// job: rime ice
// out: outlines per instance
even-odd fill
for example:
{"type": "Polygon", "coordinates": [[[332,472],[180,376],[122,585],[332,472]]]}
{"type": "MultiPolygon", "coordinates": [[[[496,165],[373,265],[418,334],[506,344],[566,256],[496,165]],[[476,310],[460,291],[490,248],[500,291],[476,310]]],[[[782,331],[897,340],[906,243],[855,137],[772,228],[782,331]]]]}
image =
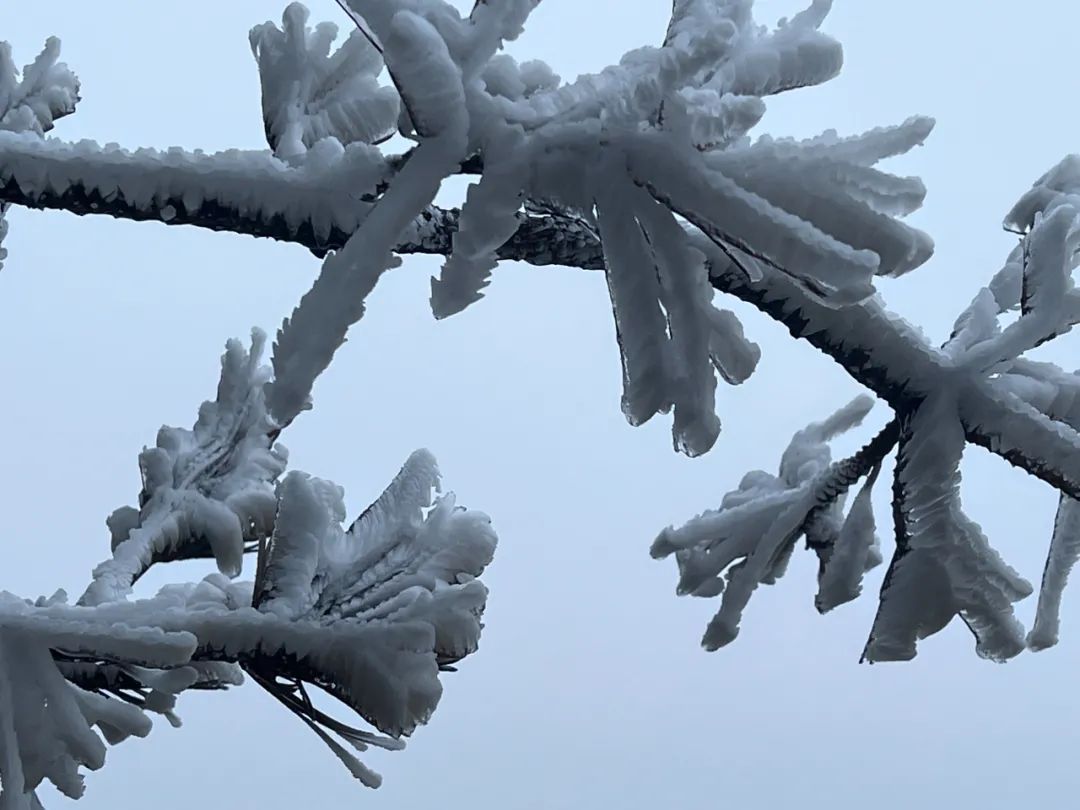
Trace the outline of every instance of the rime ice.
{"type": "Polygon", "coordinates": [[[202,404],[191,428],[165,427],[139,456],[142,490],[107,518],[112,550],[74,606],[61,593],[31,602],[0,593],[0,776],[4,807],[40,807],[33,790],[45,779],[73,798],[83,793],[81,769],[101,768],[107,744],[147,735],[153,714],[179,726],[178,701],[188,689],[227,689],[249,676],[306,724],[362,784],[375,787],[381,780],[353,754],[374,746],[395,749],[436,711],[445,673],[478,648],[487,591],[479,579],[493,556],[497,539],[487,517],[441,492],[433,455],[416,451],[378,499],[347,526],[345,492],[332,482],[292,469],[280,435],[314,403],[318,379],[365,310],[367,297],[405,252],[447,256],[431,288],[431,311],[444,318],[498,292],[493,270],[508,255],[535,264],[563,263],[604,271],[622,364],[622,410],[633,425],[670,413],[673,447],[691,457],[711,450],[719,434],[717,383],[740,384],[752,375],[761,353],[734,314],[713,304],[717,289],[753,305],[829,356],[895,412],[893,418],[853,456],[833,461],[828,442],[866,419],[875,400],[867,395],[794,436],[775,473],[751,472],[711,510],[658,536],[652,554],[676,558],[678,594],[720,599],[701,641],[711,651],[734,641],[756,587],[780,580],[800,538],[818,557],[817,609],[825,613],[861,596],[864,574],[883,560],[870,498],[886,456],[896,450],[894,546],[864,656],[868,661],[910,659],[922,639],[959,617],[974,634],[977,654],[997,661],[1056,643],[1064,585],[1080,553],[1080,377],[1026,355],[1080,323],[1080,298],[1071,280],[1080,240],[1080,158],[1069,157],[1041,177],[1005,218],[1019,243],[940,346],[886,308],[875,285],[921,267],[934,251],[931,239],[902,220],[920,207],[926,190],[918,179],[893,175],[879,165],[922,144],[934,125],[925,116],[848,137],[830,131],[803,141],[756,134],[772,95],[828,81],[842,68],[841,45],[821,30],[832,3],[820,0],[771,29],[754,21],[752,0],[676,0],[665,36],[599,72],[565,83],[541,60],[518,61],[500,50],[524,29],[537,0],[485,0],[466,17],[444,0],[347,0],[356,26],[341,42],[334,24],[312,25],[298,2],[251,32],[268,151],[134,150],[44,137],[78,102],[78,81],[58,59],[56,40],[20,72],[0,44],[0,240],[11,204],[223,230],[302,243],[323,260],[317,279],[291,312],[268,314],[280,323],[265,365],[265,333],[226,343],[216,395],[202,404]],[[979,443],[1061,491],[1032,630],[1026,635],[1012,608],[1034,590],[962,510],[959,468],[966,444],[979,443]],[[153,599],[131,600],[132,586],[151,566],[192,558],[213,559],[218,570],[199,582],[167,586],[153,599]],[[460,211],[433,204],[444,181],[458,174],[477,174],[460,211]],[[346,722],[313,707],[306,688],[325,690],[361,720],[346,722]],[[379,147],[396,134],[411,146],[396,156],[379,147]]]}

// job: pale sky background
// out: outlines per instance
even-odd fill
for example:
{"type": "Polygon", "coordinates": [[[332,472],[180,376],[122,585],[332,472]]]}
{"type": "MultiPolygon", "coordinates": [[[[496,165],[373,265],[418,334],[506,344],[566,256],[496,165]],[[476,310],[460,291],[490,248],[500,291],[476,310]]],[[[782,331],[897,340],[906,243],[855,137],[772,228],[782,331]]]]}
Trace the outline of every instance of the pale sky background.
{"type": "MultiPolygon", "coordinates": [[[[857,663],[875,608],[880,568],[860,600],[822,618],[813,610],[815,560],[800,550],[786,579],[755,594],[735,644],[709,655],[697,643],[716,602],[675,598],[673,563],[651,561],[646,550],[657,530],[712,506],[751,468],[773,469],[793,430],[830,413],[859,390],[838,368],[758,313],[736,306],[765,359],[749,383],[717,394],[725,430],[711,454],[691,461],[672,452],[668,419],[632,430],[619,411],[619,360],[601,274],[503,265],[483,302],[440,324],[428,314],[427,287],[437,260],[415,256],[378,284],[368,313],[315,391],[315,407],[284,436],[295,467],[342,483],[353,515],[379,493],[412,448],[430,446],[461,502],[489,512],[500,535],[482,649],[448,677],[441,707],[403,752],[365,757],[386,779],[380,791],[366,792],[303,725],[252,684],[226,694],[188,695],[181,700],[182,730],[157,721],[151,736],[110,749],[105,770],[90,776],[82,808],[341,807],[515,810],[698,808],[1075,808],[1080,778],[1074,759],[1080,740],[1080,592],[1066,593],[1060,646],[998,666],[979,659],[959,622],[923,644],[915,662],[868,667],[857,663]]],[[[311,282],[319,262],[300,247],[199,230],[15,210],[0,282],[0,420],[6,427],[0,507],[6,519],[0,587],[31,597],[63,587],[77,595],[109,547],[103,518],[138,492],[137,453],[163,423],[188,426],[214,387],[225,339],[276,325],[311,282]]],[[[759,132],[808,136],[831,126],[846,134],[927,112],[940,122],[928,145],[890,167],[924,177],[931,193],[914,221],[938,241],[937,257],[912,277],[880,284],[889,304],[938,339],[1014,243],[999,227],[1004,213],[1037,176],[1079,144],[1075,44],[1080,7],[1067,1],[839,0],[825,27],[846,45],[845,72],[831,84],[775,98],[759,132]]],[[[180,5],[113,0],[0,3],[0,32],[23,64],[55,33],[83,84],[83,103],[54,134],[138,147],[263,148],[257,76],[246,38],[250,26],[280,15],[284,2],[191,0],[180,5]]],[[[545,59],[565,78],[604,67],[630,48],[662,39],[669,0],[545,0],[512,52],[545,59]]],[[[1037,583],[1054,513],[1054,492],[974,449],[965,465],[965,503],[1009,561],[1037,583]]],[[[187,564],[154,571],[141,594],[171,579],[200,578],[210,566],[187,564]]],[[[770,23],[800,6],[789,0],[758,0],[758,18],[770,23]]],[[[888,486],[878,485],[877,516],[889,551],[888,486]]],[[[314,19],[345,20],[331,0],[310,0],[314,19]]],[[[883,408],[842,450],[864,441],[888,418],[883,408]]],[[[1071,370],[1074,343],[1051,353],[1071,370]]],[[[68,806],[51,790],[41,791],[48,808],[68,806]]],[[[1029,623],[1035,599],[1018,607],[1029,623]]]]}

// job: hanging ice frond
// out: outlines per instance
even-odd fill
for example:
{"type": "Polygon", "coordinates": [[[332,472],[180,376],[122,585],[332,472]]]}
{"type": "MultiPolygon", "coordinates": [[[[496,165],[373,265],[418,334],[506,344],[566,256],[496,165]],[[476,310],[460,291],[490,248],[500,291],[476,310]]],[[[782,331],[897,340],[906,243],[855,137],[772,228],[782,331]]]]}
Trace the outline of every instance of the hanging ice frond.
{"type": "Polygon", "coordinates": [[[278,487],[278,506],[273,533],[267,545],[265,555],[261,555],[254,597],[254,604],[265,612],[275,613],[287,618],[296,618],[310,612],[317,595],[311,590],[322,583],[316,576],[320,560],[321,547],[332,528],[340,532],[340,524],[344,519],[343,491],[329,482],[310,478],[294,471],[284,478],[278,487]]]}
{"type": "Polygon", "coordinates": [[[1013,612],[1012,604],[1032,593],[1031,585],[1010,568],[990,545],[978,525],[963,513],[959,500],[960,462],[965,443],[964,429],[957,414],[956,403],[945,395],[925,400],[913,414],[902,421],[894,493],[897,522],[896,548],[882,588],[879,609],[863,656],[868,661],[905,660],[915,657],[917,641],[943,629],[953,617],[960,615],[976,638],[978,655],[995,660],[1006,660],[1024,649],[1024,631],[1013,612]]]}
{"type": "Polygon", "coordinates": [[[768,148],[775,149],[780,154],[789,153],[804,154],[810,157],[827,157],[856,166],[871,167],[885,159],[905,154],[926,141],[935,125],[934,119],[927,116],[913,116],[900,124],[875,128],[852,136],[839,136],[835,130],[828,130],[815,137],[802,140],[764,136],[758,142],[768,148]]]}
{"type": "Polygon", "coordinates": [[[515,40],[522,33],[529,15],[539,4],[541,0],[477,0],[471,10],[462,48],[465,52],[457,60],[467,78],[471,78],[486,67],[505,42],[515,40]]]}
{"type": "Polygon", "coordinates": [[[193,429],[162,427],[155,446],[139,454],[143,480],[138,509],[123,507],[114,512],[108,523],[113,536],[113,557],[95,568],[94,580],[81,601],[92,605],[125,597],[134,581],[155,562],[212,555],[221,570],[232,577],[240,572],[245,541],[252,541],[271,532],[277,507],[274,484],[286,467],[287,453],[275,440],[282,426],[267,415],[263,390],[271,374],[268,367],[259,365],[266,336],[256,329],[249,352],[237,341],[230,341],[222,360],[222,371],[215,400],[203,403],[193,429]]]}
{"type": "Polygon", "coordinates": [[[693,456],[706,452],[715,442],[720,426],[715,410],[716,371],[732,384],[741,383],[754,370],[760,351],[746,339],[733,313],[714,310],[705,257],[689,243],[686,232],[669,211],[632,183],[616,160],[599,168],[595,196],[596,214],[623,368],[623,410],[631,424],[640,424],[658,413],[674,408],[673,438],[676,449],[693,456]]]}
{"type": "Polygon", "coordinates": [[[0,269],[3,269],[3,263],[8,254],[7,250],[3,247],[3,242],[7,235],[9,228],[8,222],[6,216],[10,206],[4,204],[0,204],[0,269]]]}
{"type": "Polygon", "coordinates": [[[714,89],[689,87],[667,97],[664,102],[662,124],[665,131],[677,134],[698,149],[704,151],[729,147],[743,137],[759,122],[766,112],[766,105],[759,97],[722,94],[714,89]]]}
{"type": "Polygon", "coordinates": [[[314,711],[303,698],[305,682],[325,689],[393,739],[408,734],[434,710],[440,691],[436,674],[477,649],[486,590],[476,578],[491,560],[497,540],[485,515],[456,508],[452,494],[431,502],[431,491],[439,479],[431,455],[422,450],[412,456],[384,494],[347,530],[341,528],[344,509],[340,487],[293,472],[280,484],[280,505],[274,534],[261,558],[253,603],[263,616],[311,627],[299,650],[294,645],[294,631],[289,629],[279,647],[265,637],[240,643],[248,651],[233,653],[257,681],[304,719],[362,781],[371,785],[373,777],[343,752],[319,726],[343,736],[354,745],[378,741],[314,711]]]}
{"type": "Polygon", "coordinates": [[[0,130],[19,132],[32,132],[40,136],[53,128],[56,119],[73,113],[79,98],[79,83],[77,78],[64,63],[58,62],[61,41],[51,36],[42,51],[34,61],[24,67],[20,75],[12,59],[11,48],[7,42],[0,42],[0,130]]]}
{"type": "Polygon", "coordinates": [[[530,60],[519,64],[510,54],[500,53],[492,57],[484,67],[480,77],[485,89],[490,95],[513,101],[529,98],[539,92],[551,90],[557,87],[561,80],[546,63],[538,60],[530,60]]]}
{"type": "MultiPolygon", "coordinates": [[[[447,43],[436,26],[423,17],[410,11],[400,11],[392,17],[384,38],[386,64],[398,84],[411,123],[422,138],[456,131],[462,137],[466,136],[469,111],[466,102],[461,68],[453,59],[447,43]]],[[[463,142],[459,148],[466,149],[463,142]]]]}
{"type": "Polygon", "coordinates": [[[719,68],[705,84],[733,94],[767,96],[798,88],[821,84],[833,78],[839,73],[843,60],[841,44],[818,30],[831,8],[832,0],[813,0],[810,7],[777,27],[775,31],[764,33],[757,31],[749,35],[733,57],[719,68]]]}
{"type": "Polygon", "coordinates": [[[1042,578],[1034,626],[1027,637],[1027,646],[1033,650],[1041,650],[1056,645],[1058,638],[1062,595],[1072,568],[1080,557],[1080,502],[1065,495],[1061,495],[1055,519],[1050,548],[1042,578]]]}
{"type": "Polygon", "coordinates": [[[710,172],[699,154],[687,147],[678,148],[666,138],[638,136],[626,144],[631,176],[660,202],[682,216],[716,242],[755,256],[761,256],[796,277],[822,296],[854,301],[872,294],[871,279],[878,270],[880,259],[874,252],[844,244],[807,221],[777,206],[718,172],[710,172]]]}
{"type": "Polygon", "coordinates": [[[738,489],[725,495],[719,510],[705,512],[678,529],[670,527],[661,532],[651,548],[654,559],[675,555],[680,575],[677,594],[710,597],[722,595],[721,609],[708,625],[701,644],[712,651],[736,639],[743,611],[758,583],[775,581],[783,572],[790,550],[817,513],[839,501],[850,485],[870,469],[852,471],[843,465],[832,465],[827,441],[860,423],[874,403],[870,397],[860,397],[825,421],[811,425],[796,435],[782,457],[778,477],[759,470],[745,476],[738,489]]]}
{"type": "Polygon", "coordinates": [[[981,289],[970,304],[960,315],[955,322],[949,340],[942,346],[945,353],[953,360],[964,356],[975,346],[996,337],[1001,332],[997,318],[1005,309],[1001,305],[990,288],[986,287],[981,289]]]}
{"type": "Polygon", "coordinates": [[[853,501],[851,507],[821,568],[819,576],[819,588],[815,603],[818,610],[825,613],[840,605],[853,600],[861,594],[863,574],[883,562],[875,530],[875,521],[871,504],[872,489],[881,467],[875,467],[868,476],[866,482],[853,501]]]}
{"type": "Polygon", "coordinates": [[[323,138],[334,138],[342,144],[357,142],[376,144],[390,137],[395,131],[399,112],[399,98],[394,87],[380,85],[376,79],[383,67],[382,55],[360,30],[354,30],[341,46],[331,54],[331,47],[339,32],[336,25],[324,21],[312,29],[307,27],[308,9],[300,3],[291,3],[284,12],[280,29],[270,21],[254,28],[250,32],[251,47],[258,63],[262,93],[263,116],[267,140],[276,154],[283,157],[299,156],[323,138]]]}
{"type": "Polygon", "coordinates": [[[1036,215],[1041,212],[1047,212],[1057,205],[1067,203],[1075,205],[1080,204],[1080,155],[1073,154],[1067,156],[1038,179],[1030,190],[1021,197],[1004,219],[1004,228],[1019,232],[1027,232],[1035,223],[1036,215]]]}

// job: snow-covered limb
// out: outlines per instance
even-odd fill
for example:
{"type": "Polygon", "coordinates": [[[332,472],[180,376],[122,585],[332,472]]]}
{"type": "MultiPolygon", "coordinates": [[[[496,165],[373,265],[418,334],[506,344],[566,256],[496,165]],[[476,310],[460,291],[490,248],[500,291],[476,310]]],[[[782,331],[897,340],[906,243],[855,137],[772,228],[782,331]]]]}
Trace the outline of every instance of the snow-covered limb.
{"type": "MultiPolygon", "coordinates": [[[[778,272],[766,266],[757,268],[762,276],[756,281],[749,279],[716,248],[697,239],[700,248],[711,252],[711,279],[714,286],[748,300],[789,325],[795,335],[809,340],[841,363],[854,377],[893,404],[905,409],[919,400],[941,377],[949,363],[948,357],[932,347],[918,332],[888,312],[874,299],[838,309],[822,305],[778,272]],[[905,375],[893,374],[893,369],[905,369],[905,375]]],[[[1077,473],[1061,469],[1076,466],[1070,440],[1062,446],[1062,429],[1042,422],[1036,414],[1005,406],[997,396],[982,396],[981,422],[968,424],[970,438],[1006,455],[1011,460],[1070,492],[1077,473]],[[1013,446],[1038,441],[1026,455],[1001,443],[1001,437],[1013,434],[1027,421],[1033,423],[1024,439],[1013,441],[1013,446]],[[1000,428],[990,430],[992,416],[1000,428]]],[[[584,266],[594,266],[597,244],[591,232],[572,218],[550,213],[545,215],[555,233],[564,228],[586,247],[578,253],[571,249],[569,258],[584,266]]],[[[434,241],[441,242],[441,249],[448,253],[453,219],[449,217],[431,226],[434,241]]],[[[542,252],[550,250],[550,242],[539,240],[535,243],[542,252]]]]}

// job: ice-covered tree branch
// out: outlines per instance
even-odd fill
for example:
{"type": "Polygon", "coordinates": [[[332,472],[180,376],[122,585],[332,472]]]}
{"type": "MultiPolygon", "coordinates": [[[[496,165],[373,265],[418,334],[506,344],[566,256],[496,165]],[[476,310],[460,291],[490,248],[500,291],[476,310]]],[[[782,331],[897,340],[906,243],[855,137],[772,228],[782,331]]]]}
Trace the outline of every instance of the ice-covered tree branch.
{"type": "Polygon", "coordinates": [[[386,491],[347,529],[341,488],[288,467],[280,436],[311,403],[312,392],[382,275],[412,252],[446,257],[430,293],[435,317],[453,316],[483,299],[502,260],[603,271],[622,363],[622,410],[633,425],[670,413],[674,448],[690,456],[708,452],[718,437],[717,384],[747,381],[761,357],[734,313],[713,306],[716,290],[747,302],[826,355],[871,393],[796,434],[773,474],[754,470],[712,510],[658,536],[652,553],[677,560],[679,593],[722,600],[702,639],[709,650],[732,642],[756,587],[781,577],[800,537],[819,557],[817,609],[824,613],[861,595],[864,573],[883,561],[870,495],[889,454],[897,453],[892,496],[895,543],[863,657],[871,661],[911,658],[918,641],[959,617],[973,633],[979,655],[1000,661],[1055,642],[1062,589],[1077,556],[1076,505],[1080,500],[1080,387],[1075,376],[1026,356],[1080,323],[1080,298],[1071,281],[1080,241],[1080,161],[1068,159],[1037,181],[1006,218],[1021,241],[939,346],[886,307],[876,285],[920,268],[933,253],[931,239],[904,221],[926,194],[921,180],[893,175],[879,165],[924,143],[934,123],[923,116],[858,135],[792,140],[753,135],[771,95],[828,81],[841,69],[841,46],[821,30],[831,4],[821,0],[770,30],[754,22],[751,0],[677,0],[660,46],[639,48],[599,73],[564,82],[542,61],[518,62],[500,50],[523,29],[537,0],[478,0],[467,17],[443,0],[347,0],[355,30],[335,49],[336,25],[308,25],[308,11],[294,2],[281,20],[253,28],[249,42],[259,70],[266,152],[134,151],[43,137],[56,119],[74,110],[78,83],[56,59],[56,43],[19,75],[0,52],[0,204],[200,227],[302,244],[323,260],[313,285],[277,330],[268,367],[262,364],[263,333],[227,346],[216,397],[204,403],[191,430],[165,427],[139,458],[143,484],[135,504],[112,512],[112,550],[78,601],[0,599],[0,774],[6,800],[35,807],[34,787],[47,777],[72,796],[82,789],[77,767],[100,768],[104,750],[91,725],[110,742],[146,733],[146,711],[172,718],[176,695],[188,689],[224,689],[247,674],[305,722],[363,783],[378,781],[345,747],[392,746],[430,716],[441,690],[437,675],[476,649],[487,590],[476,580],[490,560],[496,540],[484,515],[457,508],[452,494],[433,499],[438,470],[426,450],[412,455],[386,491]],[[979,444],[1058,489],[1061,498],[1032,632],[1026,636],[1011,607],[1034,589],[1004,562],[960,504],[960,461],[968,443],[979,444]],[[196,585],[172,586],[149,600],[131,600],[135,582],[154,564],[212,557],[220,570],[196,585]],[[894,411],[892,420],[852,457],[833,462],[828,442],[867,417],[876,397],[894,411]],[[307,687],[327,691],[383,734],[362,730],[314,708],[307,687]],[[433,205],[444,180],[459,174],[472,179],[460,209],[433,205]],[[252,581],[239,583],[246,552],[257,552],[252,581]],[[413,146],[399,155],[383,151],[395,133],[413,146]]]}
{"type": "MultiPolygon", "coordinates": [[[[0,134],[0,202],[36,210],[60,210],[79,215],[97,214],[135,221],[191,226],[300,244],[320,257],[342,247],[370,210],[375,197],[348,184],[353,176],[362,181],[359,188],[377,189],[395,173],[397,160],[372,164],[354,147],[320,164],[315,154],[297,168],[264,153],[232,153],[209,155],[141,150],[134,153],[87,144],[67,144],[0,134]]],[[[517,213],[518,229],[497,251],[499,258],[535,264],[602,269],[599,241],[581,223],[553,212],[517,213]]],[[[395,246],[396,253],[449,254],[461,211],[429,206],[411,223],[395,246]]]]}

